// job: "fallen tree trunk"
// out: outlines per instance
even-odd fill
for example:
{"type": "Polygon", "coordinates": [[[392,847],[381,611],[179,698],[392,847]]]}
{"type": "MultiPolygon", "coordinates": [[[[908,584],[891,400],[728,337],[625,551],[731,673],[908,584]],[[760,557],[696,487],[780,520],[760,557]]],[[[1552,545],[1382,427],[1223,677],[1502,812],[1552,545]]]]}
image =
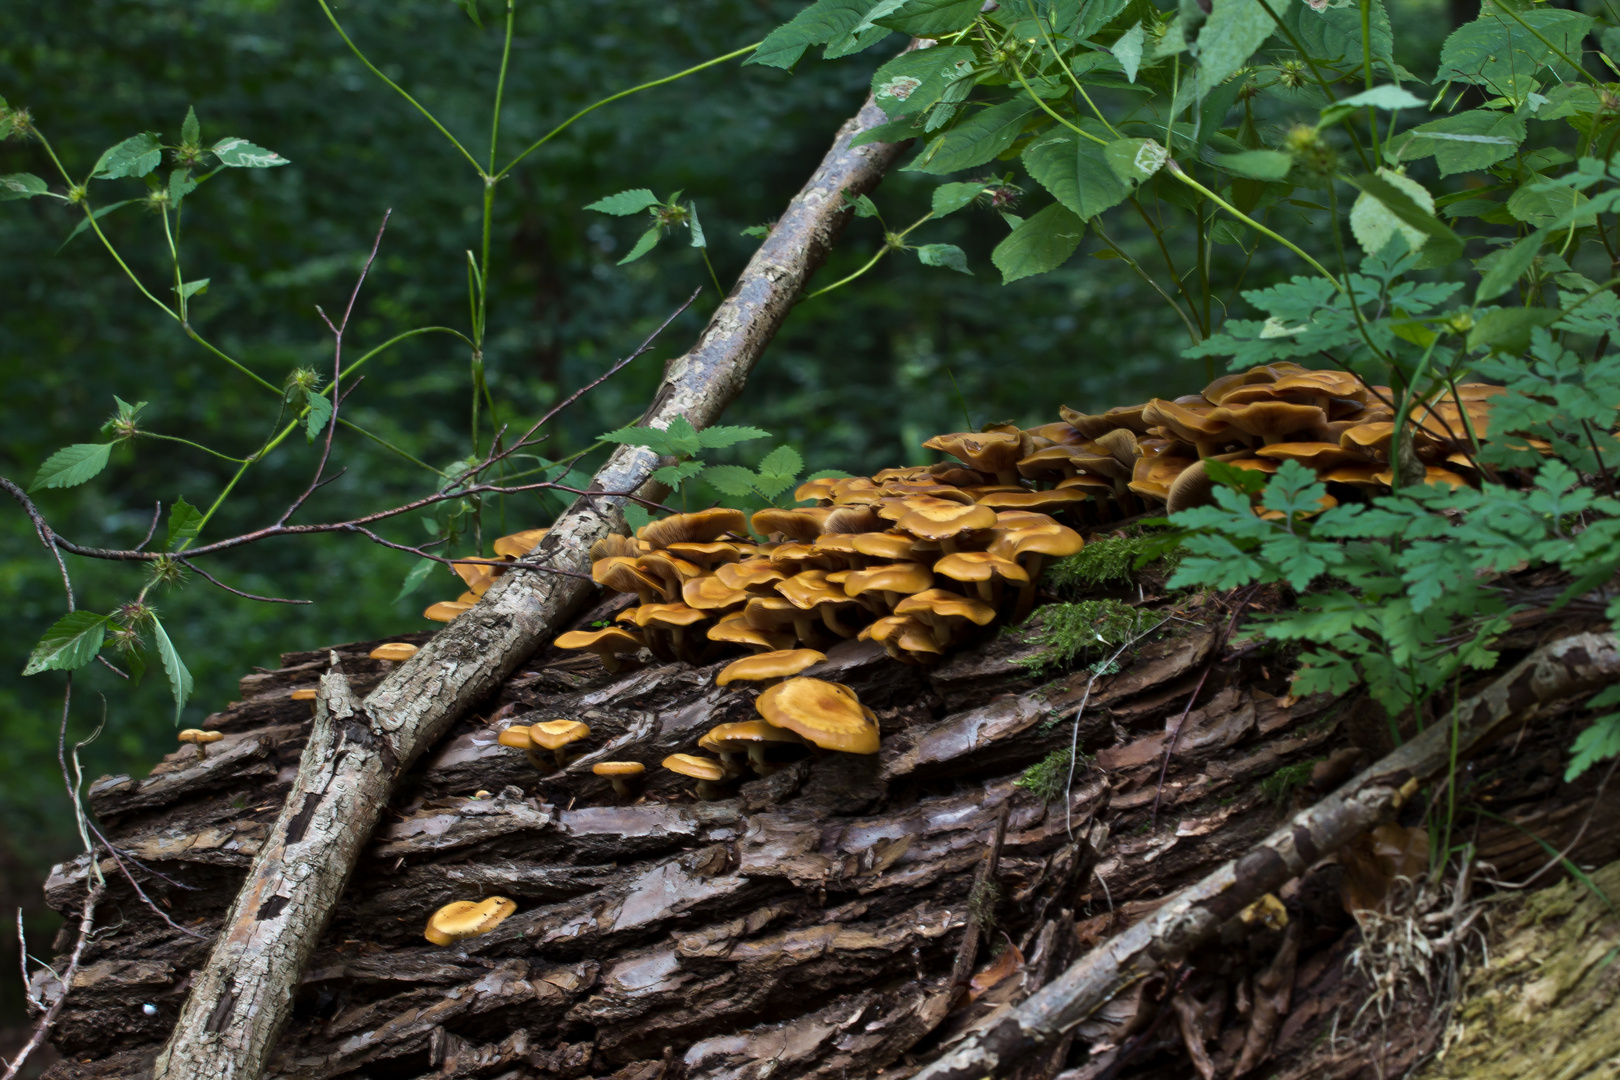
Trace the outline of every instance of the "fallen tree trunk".
{"type": "MultiPolygon", "coordinates": [[[[459,717],[490,693],[583,603],[591,590],[589,579],[567,574],[508,574],[468,613],[422,648],[361,702],[351,702],[340,674],[323,688],[322,721],[306,747],[295,788],[261,849],[205,967],[197,973],[171,1039],[156,1061],[155,1075],[166,1080],[257,1079],[293,1005],[293,992],[361,850],[404,772],[459,717]]],[[[844,199],[874,189],[903,146],[877,143],[851,148],[853,137],[888,119],[871,99],[843,126],[819,167],[790,204],[692,350],[672,362],[642,424],[661,428],[680,415],[700,429],[713,422],[736,394],[851,214],[844,199]]],[[[611,494],[582,497],[561,517],[530,557],[576,575],[588,570],[592,542],[623,527],[624,494],[640,489],[661,462],[646,448],[621,447],[593,477],[592,490],[611,494]]]]}

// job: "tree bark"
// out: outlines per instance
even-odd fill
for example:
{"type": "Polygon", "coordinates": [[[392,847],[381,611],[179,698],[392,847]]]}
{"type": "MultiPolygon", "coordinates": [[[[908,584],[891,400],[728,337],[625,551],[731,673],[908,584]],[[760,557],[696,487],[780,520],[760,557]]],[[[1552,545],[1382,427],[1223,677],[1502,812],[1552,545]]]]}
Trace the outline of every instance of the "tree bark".
{"type": "Polygon", "coordinates": [[[1004,1075],[1019,1062],[1053,1044],[1125,989],[1151,974],[1172,966],[1217,934],[1221,926],[1243,909],[1391,816],[1425,783],[1445,773],[1453,757],[1466,757],[1506,721],[1530,722],[1545,712],[1620,680],[1620,643],[1613,634],[1587,633],[1561,639],[1539,649],[1448,716],[1267,837],[1263,843],[1169,899],[1150,917],[1097,947],[989,1029],[971,1039],[918,1074],[917,1080],[969,1080],[1004,1075]]]}
{"type": "MultiPolygon", "coordinates": [[[[325,677],[326,717],[307,746],[297,783],[258,856],[206,966],[197,973],[173,1035],[157,1059],[154,1075],[162,1080],[257,1080],[290,1012],[295,987],[363,846],[403,773],[455,720],[489,694],[584,603],[592,588],[588,579],[561,574],[533,573],[505,575],[474,607],[432,640],[361,702],[354,704],[340,675],[325,677]]],[[[692,349],[671,363],[643,424],[661,428],[680,415],[700,429],[712,423],[731,402],[850,217],[843,194],[862,195],[877,185],[904,145],[874,143],[852,148],[851,139],[888,119],[870,98],[856,115],[842,126],[830,150],[755,255],[692,349]]],[[[623,528],[624,495],[583,496],[559,518],[532,556],[558,569],[584,573],[591,544],[623,528]]],[[[620,447],[594,477],[592,491],[636,492],[661,463],[645,448],[620,447]]]]}

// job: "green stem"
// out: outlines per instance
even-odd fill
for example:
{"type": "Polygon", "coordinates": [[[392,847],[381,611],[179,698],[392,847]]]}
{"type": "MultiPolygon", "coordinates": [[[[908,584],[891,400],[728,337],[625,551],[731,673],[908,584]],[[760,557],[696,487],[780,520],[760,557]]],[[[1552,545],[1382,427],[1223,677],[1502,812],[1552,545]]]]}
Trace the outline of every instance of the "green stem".
{"type": "Polygon", "coordinates": [[[182,323],[182,328],[188,337],[263,387],[274,393],[279,397],[283,394],[282,390],[212,344],[205,339],[188,323],[182,323]]]}
{"type": "MultiPolygon", "coordinates": [[[[1360,0],[1360,18],[1363,53],[1364,88],[1369,91],[1373,89],[1374,81],[1372,66],[1370,31],[1370,0],[1360,0]]],[[[1368,105],[1367,112],[1375,160],[1381,160],[1381,152],[1376,109],[1368,105]]]]}
{"type": "Polygon", "coordinates": [[[487,174],[470,152],[448,131],[440,121],[410,94],[379,70],[352,41],[336,18],[326,0],[316,0],[343,41],[366,68],[403,97],[414,107],[470,162],[480,175],[487,178],[487,174]]]}
{"type": "Polygon", "coordinates": [[[1033,91],[1024,77],[1021,71],[1015,68],[1014,72],[1023,88],[1041,109],[1046,112],[1060,123],[1082,136],[1102,145],[1107,145],[1108,141],[1086,131],[1059,114],[1037,95],[1033,91]]]}
{"type": "Polygon", "coordinates": [[[906,236],[920,226],[933,218],[931,211],[899,233],[886,236],[884,244],[870,260],[855,272],[836,282],[803,297],[800,302],[815,298],[834,290],[857,279],[866,273],[891,250],[903,250],[905,246],[903,242],[906,236]]]}
{"type": "Polygon", "coordinates": [[[1093,229],[1108,248],[1114,252],[1116,256],[1124,261],[1171,306],[1183,323],[1195,345],[1202,341],[1202,337],[1193,321],[1174,298],[1167,292],[1129,255],[1103,231],[1100,217],[1092,221],[1093,229]]]}
{"type": "Polygon", "coordinates": [[[1498,13],[1505,13],[1536,38],[1547,48],[1594,86],[1602,87],[1602,82],[1555,45],[1544,35],[1524,21],[1520,15],[1505,5],[1493,5],[1493,10],[1498,13]]]}
{"type": "Polygon", "coordinates": [[[708,256],[706,248],[699,249],[702,258],[711,276],[711,279],[721,300],[725,300],[726,294],[721,285],[716,272],[708,256]]]}
{"type": "Polygon", "coordinates": [[[1264,235],[1269,236],[1297,255],[1332,284],[1343,295],[1345,290],[1338,280],[1316,260],[1292,242],[1230,205],[1209,189],[1186,174],[1174,159],[1169,159],[1164,166],[1179,180],[1208,198],[1219,207],[1264,235]]]}
{"type": "MultiPolygon", "coordinates": [[[[1261,6],[1287,39],[1298,55],[1304,59],[1312,74],[1330,102],[1336,101],[1337,98],[1311,54],[1302,45],[1294,33],[1279,17],[1267,0],[1258,0],[1261,6]]],[[[1368,159],[1359,137],[1349,119],[1345,118],[1341,122],[1349,136],[1364,168],[1370,172],[1374,166],[1368,159]]]]}
{"type": "Polygon", "coordinates": [[[445,479],[447,474],[416,458],[407,452],[365,429],[339,416],[339,424],[371,440],[408,461],[445,479]]]}
{"type": "Polygon", "coordinates": [[[239,464],[245,464],[254,459],[248,458],[237,458],[212,449],[204,445],[187,439],[143,430],[138,433],[140,437],[172,442],[188,446],[204,452],[217,458],[239,464]]]}
{"type": "Polygon", "coordinates": [[[1119,133],[1109,122],[1091,98],[1062,56],[1049,36],[1045,23],[1037,17],[1036,23],[1044,42],[1062,69],[1068,76],[1081,97],[1103,125],[1116,139],[1120,138],[1119,133]]]}
{"type": "Polygon", "coordinates": [[[507,0],[506,8],[507,14],[504,41],[494,103],[491,132],[488,172],[493,174],[496,164],[496,154],[505,81],[507,76],[510,52],[513,38],[515,15],[515,0],[507,0]]]}
{"type": "Polygon", "coordinates": [[[761,42],[757,42],[709,60],[680,72],[621,91],[588,106],[571,116],[527,148],[492,178],[498,180],[504,177],[529,155],[582,117],[603,106],[636,93],[672,82],[719,64],[753,52],[761,42]]]}
{"type": "MultiPolygon", "coordinates": [[[[471,347],[473,342],[459,331],[449,327],[430,326],[415,329],[401,333],[373,348],[342,370],[341,375],[345,378],[363,365],[374,356],[397,343],[406,339],[426,333],[440,332],[452,335],[471,347]]],[[[320,392],[324,394],[330,392],[331,388],[330,384],[320,392]]]]}

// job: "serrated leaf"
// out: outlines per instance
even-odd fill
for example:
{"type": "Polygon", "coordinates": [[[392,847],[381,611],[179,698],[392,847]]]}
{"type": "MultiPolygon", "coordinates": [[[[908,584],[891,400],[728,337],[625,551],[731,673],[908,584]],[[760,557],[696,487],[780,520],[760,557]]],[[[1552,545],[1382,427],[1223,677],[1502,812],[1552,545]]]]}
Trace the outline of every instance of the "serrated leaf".
{"type": "Polygon", "coordinates": [[[47,630],[31,653],[22,674],[26,676],[49,670],[75,670],[93,662],[103,643],[108,617],[83,610],[67,613],[47,630]]]}
{"type": "Polygon", "coordinates": [[[152,621],[154,639],[162,665],[168,677],[171,692],[176,704],[174,721],[178,724],[183,709],[193,690],[193,678],[158,618],[154,614],[152,621]]]}
{"type": "MultiPolygon", "coordinates": [[[[1278,27],[1259,0],[1213,0],[1208,20],[1199,32],[1196,48],[1198,66],[1195,88],[1196,97],[1201,100],[1246,64],[1251,56],[1278,27]]],[[[1274,0],[1270,9],[1281,18],[1289,7],[1288,0],[1274,0]]]]}
{"type": "MultiPolygon", "coordinates": [[[[739,442],[770,437],[770,433],[759,428],[746,426],[726,426],[722,425],[707,428],[696,434],[697,444],[694,448],[715,449],[728,447],[739,442]]],[[[675,423],[686,423],[685,419],[678,416],[671,426],[672,431],[675,423]]]]}
{"type": "Polygon", "coordinates": [[[188,107],[188,111],[181,128],[181,138],[183,143],[190,146],[200,146],[200,123],[196,115],[194,107],[188,107]]]}
{"type": "Polygon", "coordinates": [[[616,216],[630,216],[644,211],[651,207],[659,204],[659,200],[648,188],[626,190],[606,197],[587,205],[582,209],[605,213],[616,216]]]}
{"type": "Polygon", "coordinates": [[[1111,53],[1120,64],[1128,82],[1134,83],[1141,63],[1145,34],[1144,28],[1141,22],[1137,22],[1117,39],[1110,48],[1111,53]]]}
{"type": "Polygon", "coordinates": [[[129,138],[104,151],[92,171],[92,178],[109,179],[128,177],[142,177],[154,170],[161,161],[161,146],[157,136],[152,133],[145,133],[129,138]]]}
{"type": "Polygon", "coordinates": [[[799,453],[790,446],[785,445],[776,448],[764,457],[758,465],[758,472],[763,477],[784,478],[790,481],[797,478],[803,467],[803,460],[799,453]]]}
{"type": "Polygon", "coordinates": [[[633,446],[644,446],[660,456],[667,456],[675,453],[664,430],[647,427],[631,426],[598,435],[598,441],[610,442],[633,446]]]}
{"type": "Polygon", "coordinates": [[[279,167],[290,162],[275,152],[258,146],[239,137],[228,137],[216,143],[211,149],[222,165],[229,167],[252,168],[264,168],[279,167]]]}
{"type": "Polygon", "coordinates": [[[120,201],[97,209],[79,221],[57,250],[57,254],[75,238],[90,228],[92,219],[97,220],[121,208],[145,200],[137,199],[129,199],[120,201]]]}
{"type": "Polygon", "coordinates": [[[29,488],[30,492],[42,489],[57,489],[77,486],[93,478],[107,466],[113,443],[75,444],[53,453],[41,466],[29,488]]]}
{"type": "Polygon", "coordinates": [[[312,442],[323,433],[331,420],[333,410],[331,400],[323,394],[314,393],[306,395],[305,404],[309,407],[304,419],[307,440],[312,442]]]}
{"type": "Polygon", "coordinates": [[[439,563],[423,559],[414,564],[405,576],[399,589],[392,602],[396,604],[415,592],[439,563]]]}
{"type": "Polygon", "coordinates": [[[1468,350],[1485,346],[1495,352],[1511,355],[1522,353],[1529,347],[1532,333],[1535,329],[1550,325],[1561,316],[1560,310],[1545,308],[1515,308],[1490,310],[1477,319],[1466,340],[1468,350]]]}
{"type": "Polygon", "coordinates": [[[917,37],[932,38],[962,30],[971,25],[978,16],[981,6],[980,0],[908,0],[891,12],[880,17],[874,16],[871,21],[876,24],[917,37]]]}
{"type": "Polygon", "coordinates": [[[859,195],[845,204],[853,208],[854,214],[857,218],[866,219],[873,219],[880,218],[880,213],[874,202],[867,195],[859,195]]]}
{"type": "Polygon", "coordinates": [[[972,78],[975,53],[966,46],[937,46],[931,49],[907,51],[881,66],[871,79],[871,89],[876,102],[893,121],[929,110],[962,80],[972,78]]]}
{"type": "Polygon", "coordinates": [[[1593,26],[1594,18],[1573,11],[1526,7],[1514,19],[1482,7],[1480,17],[1458,28],[1444,41],[1436,80],[1471,83],[1485,87],[1492,93],[1521,103],[1535,90],[1546,66],[1560,73],[1560,81],[1571,81],[1576,74],[1559,60],[1549,43],[1569,57],[1581,56],[1582,42],[1593,26]]]}
{"type": "Polygon", "coordinates": [[[696,476],[704,470],[702,461],[690,460],[670,466],[666,466],[654,471],[652,479],[672,489],[677,489],[687,480],[696,476]]]}
{"type": "Polygon", "coordinates": [[[694,454],[706,445],[699,434],[684,416],[676,416],[666,426],[663,437],[672,454],[684,456],[694,454]]]}
{"type": "Polygon", "coordinates": [[[1476,109],[1429,122],[1396,136],[1385,145],[1385,158],[1395,164],[1433,156],[1442,176],[1484,169],[1512,155],[1526,136],[1525,120],[1512,114],[1476,109]]]}
{"type": "Polygon", "coordinates": [[[1169,158],[1165,148],[1155,140],[1143,138],[1131,138],[1112,141],[1104,149],[1104,156],[1109,166],[1121,181],[1132,186],[1139,184],[1155,175],[1169,158]]]}
{"type": "Polygon", "coordinates": [[[922,265],[943,267],[972,276],[972,272],[967,266],[965,253],[959,246],[948,244],[931,244],[919,246],[915,250],[922,265]]]}
{"type": "Polygon", "coordinates": [[[0,201],[7,201],[29,199],[48,192],[48,184],[38,176],[28,173],[0,175],[0,201]]]}
{"type": "Polygon", "coordinates": [[[931,199],[931,213],[934,218],[942,218],[971,204],[985,188],[985,184],[978,182],[955,182],[942,185],[934,189],[931,199]]]}
{"type": "Polygon", "coordinates": [[[978,111],[960,122],[940,140],[926,148],[906,170],[942,175],[986,164],[1010,147],[1022,131],[1029,115],[1038,107],[1025,98],[1019,98],[978,111]]]}
{"type": "Polygon", "coordinates": [[[733,465],[714,465],[704,470],[702,479],[722,494],[735,498],[744,498],[757,494],[756,482],[759,478],[753,471],[741,466],[733,465]]]}
{"type": "Polygon", "coordinates": [[[633,502],[627,502],[623,508],[623,515],[632,532],[638,531],[654,520],[653,515],[643,507],[633,502]]]}
{"type": "Polygon", "coordinates": [[[790,69],[811,46],[829,43],[835,38],[853,31],[861,23],[871,6],[871,0],[818,0],[787,23],[772,31],[743,63],[790,69]]]}
{"type": "Polygon", "coordinates": [[[1399,232],[1411,250],[1424,249],[1414,265],[1421,269],[1448,264],[1461,256],[1464,245],[1463,239],[1434,215],[1435,199],[1419,182],[1380,167],[1376,174],[1363,174],[1349,179],[1362,193],[1352,210],[1351,223],[1359,242],[1366,231],[1368,240],[1362,244],[1369,255],[1380,252],[1394,234],[1399,232]],[[1356,208],[1365,205],[1373,212],[1363,211],[1362,230],[1357,232],[1356,208]],[[1388,214],[1393,220],[1381,221],[1382,214],[1388,214]],[[1368,246],[1368,242],[1379,242],[1376,248],[1368,246]],[[1363,198],[1370,199],[1370,205],[1362,203],[1363,198]]]}
{"type": "Polygon", "coordinates": [[[1574,780],[1594,765],[1620,755],[1620,714],[1610,714],[1599,718],[1580,733],[1571,748],[1572,758],[1566,770],[1565,782],[1574,780]]]}
{"type": "Polygon", "coordinates": [[[171,172],[168,188],[171,207],[178,208],[186,196],[196,190],[198,183],[191,176],[189,170],[177,169],[171,172]]]}
{"type": "Polygon", "coordinates": [[[181,541],[193,539],[199,534],[204,515],[196,508],[180,497],[170,510],[166,548],[172,552],[181,541]]]}
{"type": "Polygon", "coordinates": [[[624,265],[637,260],[644,256],[654,248],[660,239],[662,231],[660,226],[655,225],[641,236],[636,243],[626,255],[618,261],[617,265],[624,265]]]}
{"type": "Polygon", "coordinates": [[[1495,252],[1489,267],[1483,275],[1476,289],[1475,304],[1481,304],[1494,299],[1509,290],[1532,265],[1545,239],[1544,232],[1538,231],[1521,239],[1509,248],[1495,252]]]}
{"type": "Polygon", "coordinates": [[[1052,270],[1062,265],[1077,249],[1085,233],[1085,224],[1078,216],[1060,204],[1054,204],[1029,217],[996,246],[992,254],[992,262],[1002,273],[1005,284],[1052,270]]]}

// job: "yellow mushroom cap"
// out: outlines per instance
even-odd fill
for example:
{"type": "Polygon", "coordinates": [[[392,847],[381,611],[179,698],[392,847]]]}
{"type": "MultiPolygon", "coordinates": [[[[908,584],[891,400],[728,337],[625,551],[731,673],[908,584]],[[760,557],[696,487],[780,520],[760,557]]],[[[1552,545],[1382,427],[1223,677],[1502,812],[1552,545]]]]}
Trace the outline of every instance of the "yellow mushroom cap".
{"type": "Polygon", "coordinates": [[[826,659],[824,653],[810,649],[793,649],[763,652],[733,662],[722,669],[717,678],[717,684],[723,686],[735,681],[755,681],[782,678],[792,676],[826,659]]]}
{"type": "Polygon", "coordinates": [[[317,696],[317,689],[309,687],[305,687],[293,690],[289,696],[291,700],[314,700],[317,696]]]}
{"type": "Polygon", "coordinates": [[[497,740],[500,745],[520,749],[532,749],[534,744],[530,736],[530,728],[525,725],[512,725],[501,731],[497,740]]]}
{"type": "Polygon", "coordinates": [[[706,636],[710,641],[748,646],[761,651],[779,651],[788,650],[796,639],[793,633],[757,629],[749,624],[742,613],[736,613],[734,617],[723,619],[707,630],[706,636]]]}
{"type": "Polygon", "coordinates": [[[724,780],[727,775],[725,768],[719,761],[692,754],[674,754],[663,759],[662,764],[664,768],[681,775],[710,782],[724,780]]]}
{"type": "Polygon", "coordinates": [[[603,655],[613,655],[639,651],[645,644],[638,635],[621,627],[610,627],[595,631],[572,631],[559,636],[554,642],[557,647],[565,649],[584,649],[603,655]]]}
{"type": "Polygon", "coordinates": [[[1027,583],[1028,575],[1017,562],[985,552],[961,552],[941,558],[934,566],[935,572],[954,580],[972,582],[987,581],[997,577],[1019,583],[1027,583]]]}
{"type": "Polygon", "coordinates": [[[442,601],[430,605],[423,613],[423,617],[433,621],[444,622],[448,623],[471,608],[473,603],[442,601]]]}
{"type": "Polygon", "coordinates": [[[475,597],[480,597],[488,590],[500,569],[487,563],[461,562],[453,562],[452,568],[468,587],[469,593],[475,597]]]}
{"type": "Polygon", "coordinates": [[[880,741],[878,728],[870,719],[854,693],[840,684],[799,676],[765,690],[756,701],[757,710],[771,724],[793,731],[821,748],[861,754],[877,753],[880,741]]]}
{"type": "Polygon", "coordinates": [[[715,541],[728,532],[741,534],[745,532],[746,522],[743,513],[738,510],[717,507],[702,511],[674,515],[651,522],[638,531],[637,536],[655,548],[665,548],[674,543],[707,543],[715,541]]]}
{"type": "Polygon", "coordinates": [[[955,537],[963,532],[990,529],[996,525],[996,513],[988,507],[976,504],[966,505],[947,503],[918,505],[898,520],[898,527],[916,538],[927,540],[941,540],[955,537]]]}
{"type": "Polygon", "coordinates": [[[925,622],[933,623],[953,619],[962,619],[980,626],[986,625],[995,619],[996,613],[994,608],[980,600],[968,598],[942,589],[931,589],[905,598],[895,608],[895,616],[914,616],[925,622]]]}
{"type": "Polygon", "coordinates": [[[490,897],[480,902],[459,901],[448,904],[435,911],[428,921],[424,937],[434,945],[446,945],[491,931],[516,910],[516,902],[502,897],[490,897]]]}
{"type": "Polygon", "coordinates": [[[208,731],[194,728],[181,730],[177,735],[178,741],[189,743],[208,744],[220,741],[223,737],[223,733],[216,731],[208,731]]]}
{"type": "Polygon", "coordinates": [[[548,532],[549,528],[537,528],[512,534],[496,539],[493,544],[493,550],[496,556],[514,559],[521,558],[529,553],[548,532]]]}
{"type": "Polygon", "coordinates": [[[749,743],[784,742],[802,744],[803,740],[796,732],[770,724],[762,719],[729,723],[717,725],[699,740],[700,748],[718,752],[734,752],[747,749],[749,743]]]}
{"type": "Polygon", "coordinates": [[[845,581],[845,592],[853,598],[868,590],[912,594],[926,590],[933,585],[932,575],[926,566],[916,563],[904,562],[851,573],[845,581]]]}
{"type": "Polygon", "coordinates": [[[419,651],[419,646],[413,644],[401,642],[388,642],[369,652],[369,658],[382,660],[397,661],[407,660],[419,651]]]}
{"type": "Polygon", "coordinates": [[[559,719],[530,725],[528,730],[529,738],[534,745],[550,750],[554,750],[589,736],[590,729],[588,725],[578,721],[559,719]]]}
{"type": "Polygon", "coordinates": [[[635,776],[645,773],[645,765],[639,762],[606,761],[597,763],[592,766],[592,773],[598,776],[614,777],[635,776]]]}

